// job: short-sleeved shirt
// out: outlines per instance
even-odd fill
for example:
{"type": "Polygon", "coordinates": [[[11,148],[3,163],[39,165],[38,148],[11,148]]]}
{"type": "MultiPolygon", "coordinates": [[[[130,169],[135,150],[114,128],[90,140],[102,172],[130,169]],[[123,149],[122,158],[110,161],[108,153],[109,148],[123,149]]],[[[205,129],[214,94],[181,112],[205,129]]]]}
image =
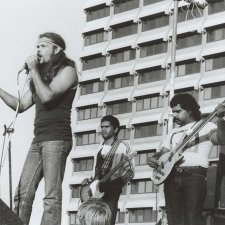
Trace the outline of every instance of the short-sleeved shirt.
{"type": "MultiPolygon", "coordinates": [[[[216,125],[214,123],[210,122],[209,123],[199,131],[199,133],[188,143],[187,147],[183,153],[184,158],[184,162],[179,166],[201,166],[205,168],[208,168],[209,159],[209,155],[211,152],[213,147],[213,143],[211,141],[211,133],[216,129],[216,125]]],[[[183,136],[183,134],[187,132],[188,130],[197,125],[198,124],[192,123],[190,123],[186,125],[181,127],[172,129],[172,131],[167,135],[165,140],[162,145],[162,147],[164,147],[171,150],[169,151],[171,151],[178,145],[183,136]]]]}

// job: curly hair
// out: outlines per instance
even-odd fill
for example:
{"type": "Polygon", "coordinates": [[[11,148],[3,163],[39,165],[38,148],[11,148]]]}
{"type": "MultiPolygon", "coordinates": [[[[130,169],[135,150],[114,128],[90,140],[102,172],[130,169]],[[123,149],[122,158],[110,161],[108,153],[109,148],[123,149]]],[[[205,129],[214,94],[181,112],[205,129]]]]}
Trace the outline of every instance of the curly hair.
{"type": "Polygon", "coordinates": [[[193,112],[192,113],[192,117],[193,115],[194,120],[199,121],[201,118],[200,106],[198,104],[195,98],[191,95],[187,93],[183,93],[181,94],[176,94],[172,99],[170,103],[170,106],[171,108],[177,106],[179,103],[181,107],[181,108],[185,110],[193,112]]]}

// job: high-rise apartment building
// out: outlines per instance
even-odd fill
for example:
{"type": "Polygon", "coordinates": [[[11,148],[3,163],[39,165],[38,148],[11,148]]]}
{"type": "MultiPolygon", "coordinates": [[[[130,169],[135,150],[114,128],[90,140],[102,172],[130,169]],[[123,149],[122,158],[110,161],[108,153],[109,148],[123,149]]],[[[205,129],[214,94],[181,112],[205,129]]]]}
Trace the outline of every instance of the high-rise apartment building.
{"type": "MultiPolygon", "coordinates": [[[[76,214],[80,201],[80,184],[83,179],[92,175],[95,154],[101,141],[101,137],[99,133],[100,117],[110,114],[117,116],[121,123],[121,130],[118,137],[127,141],[138,154],[135,159],[136,167],[136,173],[134,179],[124,187],[119,201],[117,223],[121,224],[144,225],[156,224],[156,220],[162,216],[164,207],[163,186],[156,187],[151,180],[152,170],[147,164],[147,158],[159,150],[162,141],[168,131],[170,85],[171,43],[174,0],[89,0],[85,6],[86,24],[82,31],[84,48],[81,56],[82,64],[82,74],[79,86],[76,104],[76,119],[74,127],[74,133],[75,147],[71,154],[73,166],[72,176],[70,181],[71,189],[71,197],[68,209],[69,215],[69,225],[75,225],[76,214]]],[[[199,101],[203,115],[213,111],[216,105],[224,100],[225,94],[225,0],[210,1],[204,9],[192,5],[188,10],[185,3],[180,0],[179,5],[175,87],[175,93],[187,92],[191,94],[199,101]]],[[[220,148],[215,146],[210,157],[212,162],[217,160],[220,148]]]]}

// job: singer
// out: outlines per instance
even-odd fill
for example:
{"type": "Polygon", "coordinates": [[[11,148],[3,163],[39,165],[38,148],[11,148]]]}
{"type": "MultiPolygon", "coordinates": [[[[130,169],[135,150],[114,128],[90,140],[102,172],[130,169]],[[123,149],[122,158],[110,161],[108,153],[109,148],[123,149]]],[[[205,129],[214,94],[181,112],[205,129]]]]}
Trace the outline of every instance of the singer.
{"type": "Polygon", "coordinates": [[[34,124],[34,137],[24,165],[19,183],[16,190],[14,201],[15,206],[14,211],[18,215],[25,225],[29,224],[33,202],[38,185],[42,178],[44,178],[45,184],[44,211],[40,225],[61,225],[62,184],[67,157],[72,147],[71,116],[72,103],[75,96],[78,79],[75,62],[66,57],[64,50],[66,49],[65,42],[61,36],[55,33],[45,33],[40,35],[37,45],[37,51],[36,55],[32,56],[27,59],[23,68],[29,72],[29,91],[24,95],[20,101],[15,97],[9,94],[0,88],[0,98],[11,108],[15,111],[19,103],[19,113],[24,112],[35,104],[36,110],[36,114],[34,124]]]}

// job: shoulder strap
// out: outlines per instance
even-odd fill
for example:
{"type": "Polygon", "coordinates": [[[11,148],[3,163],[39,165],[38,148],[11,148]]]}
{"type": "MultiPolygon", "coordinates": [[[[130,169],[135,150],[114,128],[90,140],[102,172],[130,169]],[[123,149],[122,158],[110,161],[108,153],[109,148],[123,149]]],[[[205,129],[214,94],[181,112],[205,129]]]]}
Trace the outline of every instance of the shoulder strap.
{"type": "Polygon", "coordinates": [[[104,160],[102,167],[102,175],[105,175],[110,169],[112,165],[115,154],[116,151],[118,147],[121,142],[120,140],[116,140],[112,145],[110,152],[107,154],[104,160]]]}

